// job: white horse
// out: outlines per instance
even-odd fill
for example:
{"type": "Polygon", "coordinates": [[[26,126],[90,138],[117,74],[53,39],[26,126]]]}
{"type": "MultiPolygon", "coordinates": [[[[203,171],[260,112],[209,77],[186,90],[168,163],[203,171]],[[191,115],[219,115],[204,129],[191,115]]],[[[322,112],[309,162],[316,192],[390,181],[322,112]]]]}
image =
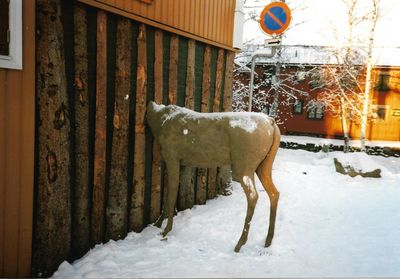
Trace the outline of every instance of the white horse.
{"type": "Polygon", "coordinates": [[[256,172],[270,199],[270,216],[268,232],[264,247],[269,247],[273,239],[277,207],[279,194],[272,180],[272,165],[280,144],[280,131],[274,120],[261,113],[240,112],[210,113],[200,113],[184,108],[172,105],[164,106],[150,101],[147,108],[147,120],[155,139],[161,147],[161,155],[165,161],[168,174],[167,198],[160,217],[155,224],[160,227],[164,218],[168,215],[168,222],[163,232],[164,237],[172,228],[174,211],[179,185],[179,174],[181,165],[205,168],[210,168],[220,166],[230,166],[232,171],[232,179],[241,183],[247,198],[247,213],[242,233],[234,251],[239,252],[242,245],[246,244],[250,225],[258,197],[253,175],[256,172]]]}

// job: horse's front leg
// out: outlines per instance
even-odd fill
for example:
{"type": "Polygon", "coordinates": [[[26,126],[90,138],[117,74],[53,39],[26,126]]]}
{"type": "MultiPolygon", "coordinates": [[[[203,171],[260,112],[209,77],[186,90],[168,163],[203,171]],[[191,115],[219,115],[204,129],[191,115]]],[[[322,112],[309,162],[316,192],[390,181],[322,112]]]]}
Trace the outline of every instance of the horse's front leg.
{"type": "Polygon", "coordinates": [[[166,165],[168,173],[168,184],[166,205],[164,207],[168,216],[168,220],[167,225],[164,230],[162,234],[165,237],[172,228],[173,224],[173,219],[175,207],[176,202],[178,193],[179,185],[179,173],[180,169],[179,160],[166,160],[166,165]]]}

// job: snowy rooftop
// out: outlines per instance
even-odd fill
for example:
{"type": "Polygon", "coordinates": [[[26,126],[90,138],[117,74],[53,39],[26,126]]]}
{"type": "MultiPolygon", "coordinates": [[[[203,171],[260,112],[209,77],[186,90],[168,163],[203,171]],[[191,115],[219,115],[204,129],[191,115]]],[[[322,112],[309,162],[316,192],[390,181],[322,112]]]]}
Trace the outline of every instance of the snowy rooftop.
{"type": "MultiPolygon", "coordinates": [[[[281,48],[281,63],[288,64],[303,64],[308,65],[337,64],[336,58],[330,54],[328,47],[322,46],[287,45],[283,45],[281,48]]],[[[385,48],[375,48],[373,54],[373,60],[376,66],[400,66],[400,48],[385,48]]],[[[253,53],[258,53],[263,51],[266,53],[270,53],[270,49],[260,49],[255,46],[251,46],[239,55],[236,60],[236,63],[241,64],[246,64],[250,63],[253,53]]],[[[270,63],[272,64],[277,62],[277,54],[273,58],[261,57],[257,59],[256,64],[266,64],[270,63]]],[[[357,60],[356,63],[363,64],[361,56],[358,62],[357,60]]]]}

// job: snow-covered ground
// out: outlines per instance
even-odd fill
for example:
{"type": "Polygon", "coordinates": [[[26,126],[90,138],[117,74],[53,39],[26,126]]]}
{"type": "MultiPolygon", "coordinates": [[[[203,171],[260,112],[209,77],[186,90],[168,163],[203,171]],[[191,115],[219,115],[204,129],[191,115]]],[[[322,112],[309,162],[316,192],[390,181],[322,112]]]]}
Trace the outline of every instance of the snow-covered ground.
{"type": "Polygon", "coordinates": [[[234,253],[233,249],[241,233],[246,209],[245,197],[239,185],[234,182],[232,195],[211,200],[204,206],[196,206],[192,209],[181,212],[175,217],[174,228],[169,234],[167,240],[161,240],[160,229],[152,226],[147,227],[141,234],[130,233],[125,240],[98,245],[85,256],[71,265],[65,261],[53,276],[57,278],[96,277],[176,277],[181,278],[186,277],[254,277],[307,277],[400,276],[400,158],[369,157],[382,168],[382,178],[352,178],[336,173],[334,169],[333,158],[337,153],[313,153],[300,150],[290,150],[280,149],[274,167],[274,180],[281,193],[274,240],[271,247],[263,248],[267,230],[269,210],[269,202],[266,194],[258,181],[259,200],[252,223],[248,241],[239,253],[234,253]]]}

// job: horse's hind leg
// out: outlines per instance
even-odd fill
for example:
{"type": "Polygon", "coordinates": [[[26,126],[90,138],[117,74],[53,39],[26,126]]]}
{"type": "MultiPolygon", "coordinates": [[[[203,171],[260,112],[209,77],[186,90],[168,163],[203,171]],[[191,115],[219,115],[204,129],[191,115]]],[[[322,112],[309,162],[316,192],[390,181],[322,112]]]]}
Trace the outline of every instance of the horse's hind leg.
{"type": "Polygon", "coordinates": [[[255,207],[258,199],[258,195],[257,191],[255,187],[254,178],[254,173],[250,174],[252,175],[242,177],[240,182],[243,189],[246,195],[247,201],[247,212],[243,229],[242,234],[234,250],[235,252],[239,252],[241,248],[247,241],[250,225],[254,212],[255,207]]]}
{"type": "MultiPolygon", "coordinates": [[[[269,197],[270,201],[270,210],[269,227],[267,237],[265,243],[265,248],[271,245],[274,234],[276,215],[277,211],[277,207],[279,199],[279,193],[274,184],[272,180],[272,162],[274,158],[268,158],[271,160],[264,160],[260,166],[257,170],[257,174],[263,186],[269,197]]],[[[274,153],[267,156],[274,156],[274,153]]]]}

